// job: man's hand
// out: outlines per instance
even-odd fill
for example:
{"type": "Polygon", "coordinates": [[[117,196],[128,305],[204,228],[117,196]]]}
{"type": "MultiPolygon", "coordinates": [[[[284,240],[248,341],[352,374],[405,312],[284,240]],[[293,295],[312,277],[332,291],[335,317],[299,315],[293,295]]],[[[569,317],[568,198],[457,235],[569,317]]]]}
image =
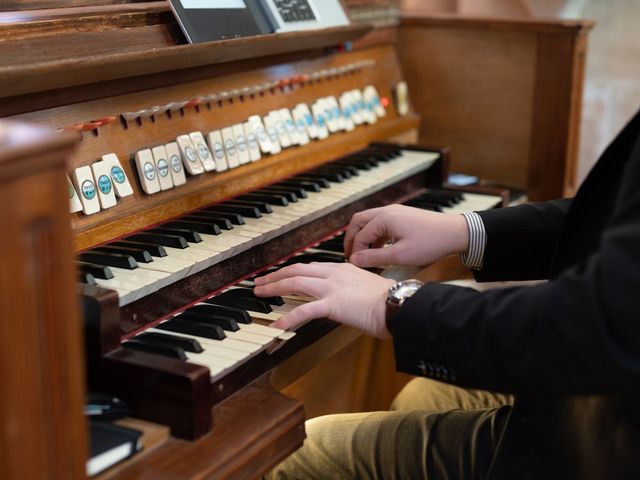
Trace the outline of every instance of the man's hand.
{"type": "Polygon", "coordinates": [[[469,233],[467,223],[462,215],[437,213],[400,205],[391,205],[363,211],[354,215],[347,229],[344,246],[347,259],[354,265],[365,268],[377,266],[396,265],[422,266],[430,264],[448,255],[467,251],[469,242],[469,233]],[[383,246],[388,242],[392,242],[391,246],[383,246]]]}
{"type": "Polygon", "coordinates": [[[268,275],[255,279],[255,294],[262,297],[278,296],[294,294],[312,296],[315,300],[297,307],[272,325],[277,328],[288,329],[311,319],[328,318],[356,328],[369,335],[387,339],[390,335],[385,325],[386,292],[395,282],[346,263],[335,263],[315,262],[308,264],[295,264],[284,268],[268,275]]]}

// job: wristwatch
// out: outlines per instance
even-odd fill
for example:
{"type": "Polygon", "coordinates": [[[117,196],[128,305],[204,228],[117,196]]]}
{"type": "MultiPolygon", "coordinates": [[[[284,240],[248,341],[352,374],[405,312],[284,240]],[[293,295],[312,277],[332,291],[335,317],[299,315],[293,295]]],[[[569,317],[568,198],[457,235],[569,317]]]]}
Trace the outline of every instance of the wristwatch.
{"type": "Polygon", "coordinates": [[[393,333],[392,323],[393,319],[403,303],[422,287],[424,283],[415,279],[410,279],[408,280],[400,281],[388,289],[386,301],[386,326],[390,333],[393,333]]]}

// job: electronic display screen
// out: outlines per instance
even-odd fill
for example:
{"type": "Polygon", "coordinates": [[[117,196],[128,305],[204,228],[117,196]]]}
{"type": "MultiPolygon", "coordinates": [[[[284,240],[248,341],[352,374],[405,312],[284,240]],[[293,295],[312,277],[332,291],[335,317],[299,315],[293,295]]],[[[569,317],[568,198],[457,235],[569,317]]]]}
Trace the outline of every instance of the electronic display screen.
{"type": "Polygon", "coordinates": [[[190,43],[195,43],[271,33],[273,28],[265,17],[260,0],[170,0],[171,7],[174,12],[183,32],[190,43]]]}

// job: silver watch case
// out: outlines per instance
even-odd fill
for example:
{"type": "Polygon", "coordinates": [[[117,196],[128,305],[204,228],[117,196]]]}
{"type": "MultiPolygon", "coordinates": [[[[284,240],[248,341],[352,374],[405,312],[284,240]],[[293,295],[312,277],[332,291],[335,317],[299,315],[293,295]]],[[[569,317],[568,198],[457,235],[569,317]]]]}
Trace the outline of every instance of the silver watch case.
{"type": "Polygon", "coordinates": [[[417,279],[407,279],[409,280],[400,281],[391,287],[389,289],[387,293],[387,304],[399,307],[403,304],[405,300],[409,298],[425,284],[417,279]]]}

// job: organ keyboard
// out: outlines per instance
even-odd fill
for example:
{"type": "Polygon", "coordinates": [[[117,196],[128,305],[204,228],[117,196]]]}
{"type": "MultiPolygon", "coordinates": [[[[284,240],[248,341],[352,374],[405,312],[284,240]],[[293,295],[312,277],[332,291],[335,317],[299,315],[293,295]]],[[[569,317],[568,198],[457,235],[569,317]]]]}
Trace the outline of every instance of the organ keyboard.
{"type": "MultiPolygon", "coordinates": [[[[75,137],[77,147],[56,179],[68,196],[78,289],[82,295],[86,326],[86,364],[88,385],[123,397],[132,405],[134,416],[170,426],[173,440],[149,455],[149,462],[181,479],[201,476],[251,478],[260,475],[300,445],[304,436],[302,405],[277,393],[269,384],[270,374],[295,362],[308,368],[352,340],[356,334],[325,319],[315,320],[290,333],[268,325],[305,298],[254,298],[251,279],[256,273],[297,261],[342,261],[339,235],[355,211],[396,202],[448,212],[489,208],[502,203],[500,196],[442,190],[448,171],[447,150],[413,146],[420,116],[397,102],[396,88],[404,82],[391,37],[364,37],[370,28],[362,25],[186,46],[164,2],[23,12],[19,17],[0,13],[0,41],[19,52],[31,47],[29,64],[8,47],[0,52],[0,115],[17,121],[37,123],[59,131],[61,138],[75,137]],[[175,458],[192,458],[178,467],[170,463],[175,458]],[[265,408],[248,412],[246,407],[254,402],[265,408]],[[41,49],[48,44],[56,46],[47,54],[41,49]]],[[[134,477],[149,464],[132,462],[124,477],[134,477]]]]}

